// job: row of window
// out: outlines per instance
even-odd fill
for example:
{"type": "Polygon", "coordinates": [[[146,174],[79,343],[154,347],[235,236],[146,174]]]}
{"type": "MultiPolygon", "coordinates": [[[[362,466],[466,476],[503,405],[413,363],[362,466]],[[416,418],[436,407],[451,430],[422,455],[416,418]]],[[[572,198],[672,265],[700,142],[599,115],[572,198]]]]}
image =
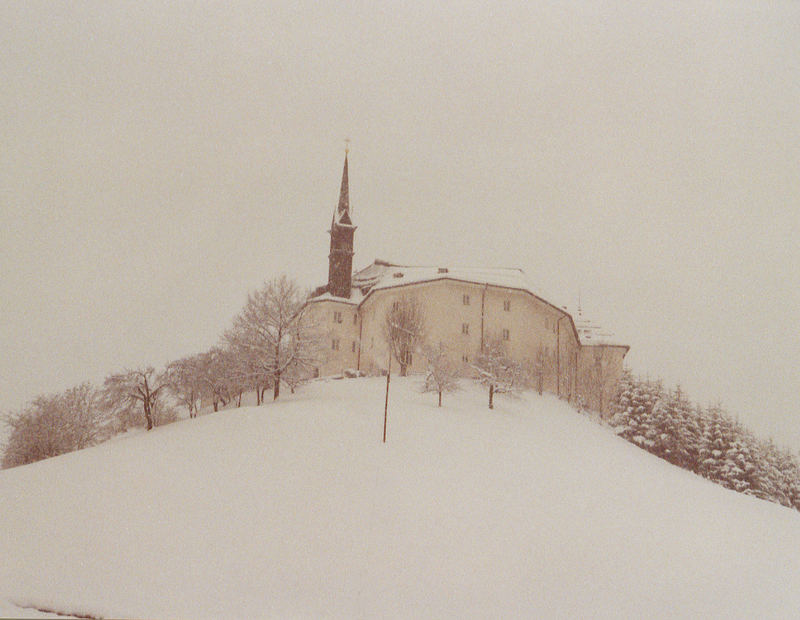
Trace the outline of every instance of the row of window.
{"type": "MultiPolygon", "coordinates": [[[[336,351],[340,350],[340,340],[338,339],[332,339],[332,350],[336,351]]],[[[357,345],[356,341],[352,341],[351,346],[351,351],[355,353],[357,349],[357,345]]]]}
{"type": "MultiPolygon", "coordinates": [[[[470,305],[470,295],[466,294],[462,294],[462,305],[470,305]]],[[[510,311],[511,304],[510,300],[504,300],[503,305],[503,311],[510,311]]]]}
{"type": "MultiPolygon", "coordinates": [[[[343,315],[341,311],[333,311],[333,321],[340,324],[343,323],[343,315]]],[[[357,324],[358,320],[358,315],[354,313],[353,318],[353,325],[357,324]]]]}
{"type": "MultiPolygon", "coordinates": [[[[510,329],[502,329],[502,339],[506,341],[510,340],[510,329]]],[[[469,323],[462,323],[462,334],[469,335],[469,323]]]]}
{"type": "MultiPolygon", "coordinates": [[[[552,319],[549,317],[545,317],[545,328],[553,333],[557,333],[557,320],[552,319]]],[[[341,311],[333,311],[333,321],[340,324],[343,323],[343,315],[341,311]]],[[[462,323],[462,334],[469,335],[469,323],[462,323]]],[[[470,296],[464,293],[462,300],[464,305],[469,305],[470,301],[470,296]]],[[[510,340],[510,334],[508,329],[502,330],[503,336],[503,340],[510,340]]],[[[504,311],[510,311],[510,300],[504,300],[504,311]]],[[[357,325],[358,319],[358,314],[353,314],[353,323],[357,325]]],[[[398,306],[399,302],[395,301],[393,307],[395,308],[398,306]]]]}
{"type": "MultiPolygon", "coordinates": [[[[333,311],[333,322],[341,324],[343,321],[343,315],[341,311],[333,311]]],[[[503,311],[510,311],[511,307],[511,303],[510,300],[503,300],[503,311]]],[[[470,305],[470,295],[464,294],[462,297],[462,301],[463,305],[470,305]]],[[[399,301],[394,301],[392,307],[395,311],[399,306],[399,301]]],[[[358,320],[358,314],[353,314],[353,324],[357,324],[358,320]]],[[[549,323],[548,325],[549,318],[546,318],[546,325],[549,329],[549,323]]]]}

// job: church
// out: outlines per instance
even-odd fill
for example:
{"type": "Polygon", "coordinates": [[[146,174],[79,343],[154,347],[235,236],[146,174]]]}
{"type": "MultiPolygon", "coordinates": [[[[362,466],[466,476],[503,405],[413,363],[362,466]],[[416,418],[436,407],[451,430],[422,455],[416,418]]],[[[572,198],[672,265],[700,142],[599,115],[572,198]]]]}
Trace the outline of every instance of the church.
{"type": "MultiPolygon", "coordinates": [[[[623,360],[630,347],[615,342],[613,336],[584,318],[579,310],[576,316],[542,297],[530,286],[522,270],[502,268],[462,268],[446,265],[424,266],[401,265],[378,259],[359,271],[353,271],[355,225],[351,218],[349,199],[348,157],[346,152],[338,203],[331,220],[328,283],[314,290],[306,305],[306,311],[325,334],[325,358],[317,369],[320,376],[339,375],[349,369],[372,373],[384,373],[388,364],[388,347],[383,334],[384,317],[394,302],[404,297],[416,297],[424,312],[426,342],[432,344],[445,343],[454,363],[463,367],[465,375],[472,372],[471,363],[489,342],[501,342],[510,357],[526,366],[539,361],[544,389],[572,401],[583,400],[588,406],[603,412],[623,369],[623,360]]],[[[424,372],[427,366],[422,351],[412,354],[408,368],[409,373],[424,372]]]]}

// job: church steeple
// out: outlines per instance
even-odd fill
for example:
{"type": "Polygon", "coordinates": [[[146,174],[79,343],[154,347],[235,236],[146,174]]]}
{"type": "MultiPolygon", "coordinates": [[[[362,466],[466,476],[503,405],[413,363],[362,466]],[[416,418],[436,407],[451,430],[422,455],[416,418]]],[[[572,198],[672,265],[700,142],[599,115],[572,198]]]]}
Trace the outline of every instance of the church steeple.
{"type": "Polygon", "coordinates": [[[340,190],[339,201],[336,214],[336,219],[340,222],[350,224],[352,223],[349,216],[349,191],[348,168],[348,149],[346,152],[340,190]],[[344,218],[348,221],[343,222],[344,218]]]}
{"type": "Polygon", "coordinates": [[[331,238],[329,260],[329,269],[328,292],[337,297],[350,298],[352,279],[353,240],[355,228],[350,217],[349,205],[348,153],[350,149],[346,149],[338,206],[335,210],[333,215],[330,232],[331,238]]]}

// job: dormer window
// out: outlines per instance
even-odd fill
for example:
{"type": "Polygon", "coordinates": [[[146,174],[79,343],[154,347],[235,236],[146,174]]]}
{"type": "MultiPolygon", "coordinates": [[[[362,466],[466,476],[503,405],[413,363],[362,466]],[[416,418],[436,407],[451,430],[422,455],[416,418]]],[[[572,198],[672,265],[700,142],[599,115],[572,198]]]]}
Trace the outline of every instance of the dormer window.
{"type": "Polygon", "coordinates": [[[334,311],[333,314],[333,319],[335,323],[342,323],[343,321],[342,317],[342,313],[339,311],[334,311]]]}
{"type": "Polygon", "coordinates": [[[504,300],[503,305],[504,312],[505,311],[510,311],[510,300],[504,300]]]}
{"type": "Polygon", "coordinates": [[[394,278],[400,278],[404,277],[404,274],[401,272],[395,272],[393,275],[394,278]]]}
{"type": "Polygon", "coordinates": [[[465,305],[470,305],[470,297],[468,294],[464,294],[462,297],[462,304],[465,305]]]}

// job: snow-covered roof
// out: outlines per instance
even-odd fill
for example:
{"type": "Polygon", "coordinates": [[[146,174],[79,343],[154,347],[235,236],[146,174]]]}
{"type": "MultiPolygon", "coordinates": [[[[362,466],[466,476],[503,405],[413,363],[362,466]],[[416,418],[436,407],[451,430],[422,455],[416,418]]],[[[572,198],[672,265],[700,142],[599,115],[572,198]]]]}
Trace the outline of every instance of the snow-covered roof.
{"type": "Polygon", "coordinates": [[[340,297],[332,295],[330,292],[326,292],[308,299],[308,302],[333,301],[353,305],[358,305],[363,300],[363,296],[359,290],[355,289],[351,291],[351,297],[349,298],[340,297]]]}
{"type": "Polygon", "coordinates": [[[617,346],[627,346],[620,343],[616,338],[614,334],[606,330],[601,326],[594,323],[584,315],[580,307],[577,312],[572,314],[576,329],[582,346],[598,345],[617,346]]]}
{"type": "MultiPolygon", "coordinates": [[[[399,265],[376,259],[374,263],[353,274],[353,287],[366,293],[372,290],[377,290],[418,283],[447,279],[478,283],[527,291],[545,300],[550,297],[534,291],[522,270],[517,268],[450,267],[438,266],[419,266],[399,265]]],[[[551,300],[547,302],[555,305],[551,300]]]]}

